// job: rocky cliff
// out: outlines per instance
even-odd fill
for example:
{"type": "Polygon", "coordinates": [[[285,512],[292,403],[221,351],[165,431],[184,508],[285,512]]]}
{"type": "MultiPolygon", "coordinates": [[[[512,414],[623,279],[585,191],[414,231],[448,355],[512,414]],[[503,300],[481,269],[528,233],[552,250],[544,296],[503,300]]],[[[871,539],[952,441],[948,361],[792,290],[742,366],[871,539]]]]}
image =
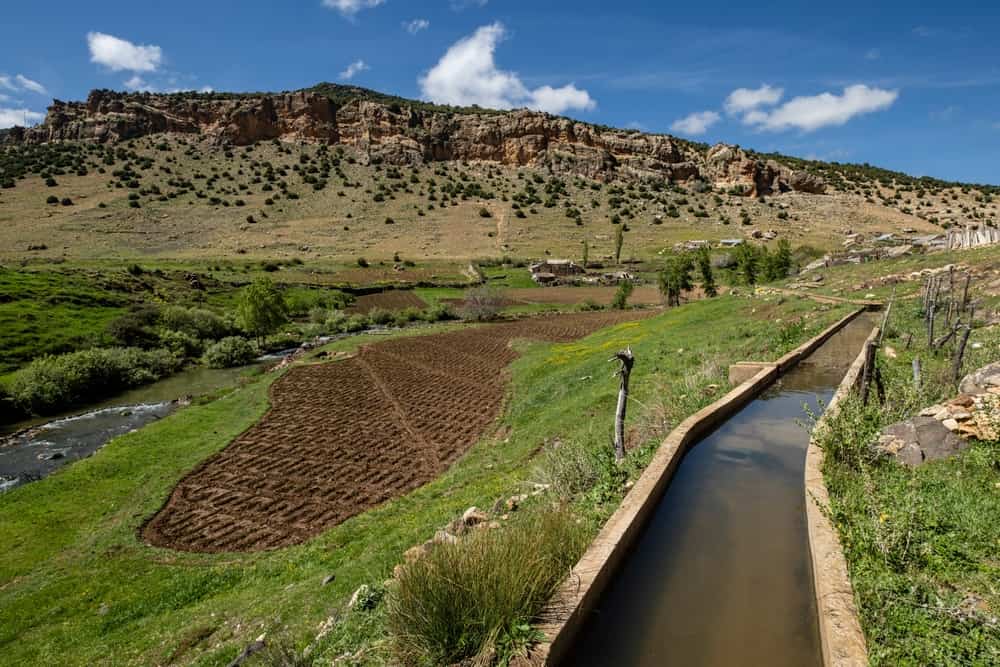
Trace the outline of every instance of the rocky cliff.
{"type": "Polygon", "coordinates": [[[477,113],[358,97],[336,101],[325,93],[308,90],[277,94],[226,95],[122,93],[95,89],[85,102],[54,101],[43,124],[30,128],[15,128],[4,135],[6,143],[39,143],[63,141],[116,142],[163,132],[193,134],[219,144],[245,145],[264,140],[323,142],[351,146],[370,158],[397,165],[449,160],[488,161],[514,166],[530,166],[602,180],[655,178],[682,181],[698,178],[754,196],[793,190],[822,193],[824,183],[814,175],[755,159],[737,147],[719,144],[705,154],[691,145],[668,136],[609,129],[543,113],[524,110],[477,113]]]}

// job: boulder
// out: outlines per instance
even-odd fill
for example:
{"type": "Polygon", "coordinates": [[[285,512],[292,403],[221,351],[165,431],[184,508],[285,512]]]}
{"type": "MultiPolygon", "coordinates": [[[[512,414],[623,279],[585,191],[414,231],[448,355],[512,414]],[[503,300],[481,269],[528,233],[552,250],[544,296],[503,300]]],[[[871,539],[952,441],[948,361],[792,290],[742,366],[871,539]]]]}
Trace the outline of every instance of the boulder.
{"type": "Polygon", "coordinates": [[[959,384],[959,391],[964,394],[973,395],[983,394],[989,392],[991,388],[1000,388],[1000,362],[993,362],[965,376],[959,384]]]}
{"type": "Polygon", "coordinates": [[[947,458],[967,448],[968,443],[935,418],[927,416],[919,416],[885,427],[874,448],[877,451],[891,456],[900,463],[915,468],[927,461],[947,458]]]}

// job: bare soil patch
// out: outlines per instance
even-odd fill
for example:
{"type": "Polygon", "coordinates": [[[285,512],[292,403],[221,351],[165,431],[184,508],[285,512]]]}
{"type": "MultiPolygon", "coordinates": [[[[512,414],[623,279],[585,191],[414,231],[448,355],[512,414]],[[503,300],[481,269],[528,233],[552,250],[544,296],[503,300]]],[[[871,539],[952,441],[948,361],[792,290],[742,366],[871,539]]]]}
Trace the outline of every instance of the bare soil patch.
{"type": "Polygon", "coordinates": [[[393,311],[398,311],[410,308],[424,309],[428,306],[425,301],[411,291],[405,290],[388,290],[382,292],[364,295],[356,297],[355,302],[347,309],[349,313],[367,314],[373,310],[378,309],[393,311]]]}
{"type": "Polygon", "coordinates": [[[294,368],[271,387],[271,408],[262,420],[181,480],[162,509],[143,528],[143,538],[153,545],[186,551],[225,552],[271,549],[299,543],[387,500],[405,494],[441,474],[481,437],[484,430],[498,416],[503,402],[506,367],[517,355],[509,343],[518,338],[562,342],[574,340],[606,326],[650,316],[650,311],[575,313],[483,326],[439,334],[390,340],[361,348],[355,357],[337,362],[294,368]]]}
{"type": "MultiPolygon", "coordinates": [[[[590,286],[586,287],[556,286],[557,287],[513,288],[504,290],[504,295],[515,302],[535,303],[577,304],[590,300],[601,305],[610,305],[618,287],[608,286],[590,286]]],[[[629,299],[629,303],[635,305],[655,305],[661,303],[661,298],[657,287],[650,285],[642,285],[635,288],[629,299]]]]}

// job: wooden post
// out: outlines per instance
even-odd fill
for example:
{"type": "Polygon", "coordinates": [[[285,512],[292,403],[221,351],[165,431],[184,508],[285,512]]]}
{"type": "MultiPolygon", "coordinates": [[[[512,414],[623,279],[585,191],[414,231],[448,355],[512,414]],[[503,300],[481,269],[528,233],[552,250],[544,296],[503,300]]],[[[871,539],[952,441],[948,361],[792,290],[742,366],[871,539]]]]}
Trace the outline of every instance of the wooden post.
{"type": "Polygon", "coordinates": [[[624,351],[619,351],[611,361],[617,360],[622,364],[616,374],[620,376],[620,383],[614,428],[614,444],[616,461],[623,461],[625,453],[625,447],[624,428],[629,387],[630,373],[634,363],[634,356],[629,346],[624,351]]]}
{"type": "Polygon", "coordinates": [[[968,294],[970,285],[971,277],[971,272],[967,272],[961,301],[960,312],[964,313],[966,309],[968,302],[968,294]]]}
{"type": "Polygon", "coordinates": [[[887,325],[888,325],[890,315],[893,303],[895,297],[896,287],[893,286],[892,294],[888,303],[879,334],[878,345],[881,346],[887,325]]]}
{"type": "Polygon", "coordinates": [[[967,342],[971,332],[971,325],[966,325],[953,359],[952,368],[952,372],[953,380],[956,385],[959,382],[964,354],[967,342]]]}
{"type": "Polygon", "coordinates": [[[863,405],[867,405],[870,385],[873,378],[876,358],[876,354],[877,344],[873,341],[869,341],[866,346],[866,352],[865,363],[863,368],[863,372],[861,390],[861,399],[863,405]]]}
{"type": "Polygon", "coordinates": [[[912,365],[913,383],[915,389],[919,390],[921,386],[921,363],[919,357],[915,357],[912,361],[912,365]]]}

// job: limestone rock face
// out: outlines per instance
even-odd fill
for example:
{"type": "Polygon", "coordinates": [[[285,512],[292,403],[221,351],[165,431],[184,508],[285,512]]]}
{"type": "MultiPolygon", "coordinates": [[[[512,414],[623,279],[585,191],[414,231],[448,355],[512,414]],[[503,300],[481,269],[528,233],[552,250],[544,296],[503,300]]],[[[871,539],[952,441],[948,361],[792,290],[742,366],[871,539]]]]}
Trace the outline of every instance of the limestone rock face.
{"type": "Polygon", "coordinates": [[[821,178],[808,172],[790,169],[772,160],[764,162],[751,157],[739,147],[726,144],[717,144],[709,149],[705,157],[706,166],[705,174],[712,182],[714,187],[723,189],[740,188],[745,195],[756,196],[775,194],[794,190],[816,194],[825,193],[825,184],[821,178]]]}
{"type": "Polygon", "coordinates": [[[496,162],[503,165],[547,168],[555,173],[582,176],[603,181],[659,179],[678,181],[700,178],[722,187],[743,186],[747,194],[761,195],[793,190],[820,193],[824,186],[818,177],[748,156],[741,148],[719,144],[705,155],[691,145],[668,136],[605,128],[529,110],[473,113],[427,110],[413,106],[358,98],[339,104],[324,94],[310,90],[276,94],[231,95],[122,93],[95,89],[84,102],[54,101],[43,124],[32,128],[13,128],[0,138],[7,143],[73,141],[112,143],[162,132],[191,134],[219,144],[245,145],[264,140],[301,141],[345,145],[359,150],[365,158],[401,166],[448,160],[496,162]]]}

